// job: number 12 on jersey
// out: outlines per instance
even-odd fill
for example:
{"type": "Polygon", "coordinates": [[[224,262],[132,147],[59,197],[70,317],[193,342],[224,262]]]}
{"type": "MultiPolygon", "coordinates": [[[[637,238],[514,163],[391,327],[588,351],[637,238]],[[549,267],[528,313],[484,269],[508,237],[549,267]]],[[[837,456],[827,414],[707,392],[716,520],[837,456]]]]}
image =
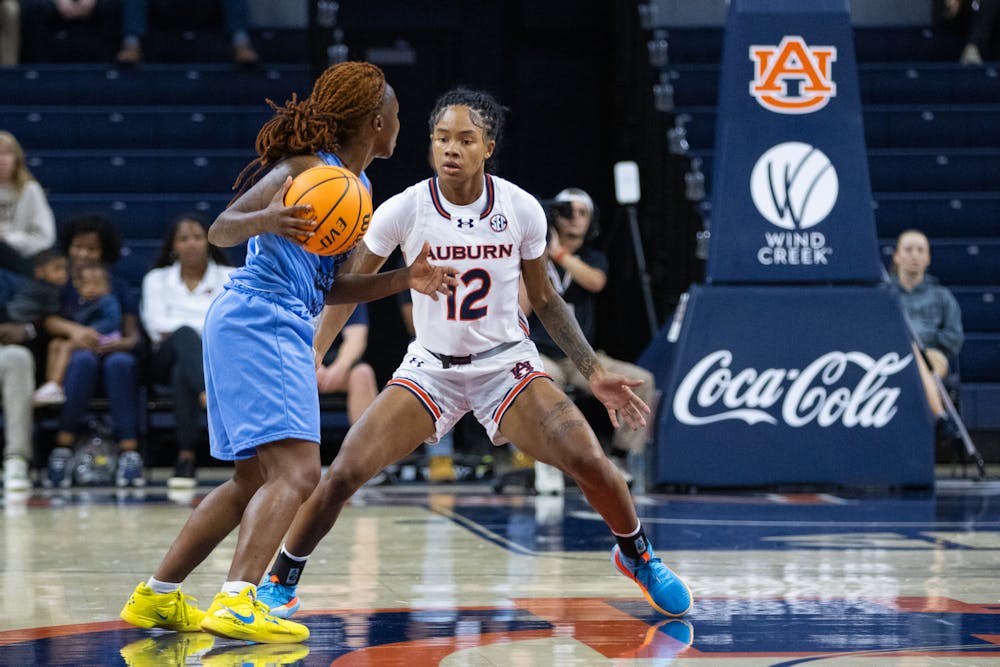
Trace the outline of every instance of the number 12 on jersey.
{"type": "Polygon", "coordinates": [[[451,294],[447,296],[447,320],[453,320],[457,319],[465,321],[480,319],[486,315],[488,307],[477,303],[484,299],[489,292],[491,285],[490,275],[485,269],[475,268],[467,271],[460,276],[461,283],[469,290],[464,290],[460,305],[458,303],[459,293],[459,286],[455,287],[451,294]]]}

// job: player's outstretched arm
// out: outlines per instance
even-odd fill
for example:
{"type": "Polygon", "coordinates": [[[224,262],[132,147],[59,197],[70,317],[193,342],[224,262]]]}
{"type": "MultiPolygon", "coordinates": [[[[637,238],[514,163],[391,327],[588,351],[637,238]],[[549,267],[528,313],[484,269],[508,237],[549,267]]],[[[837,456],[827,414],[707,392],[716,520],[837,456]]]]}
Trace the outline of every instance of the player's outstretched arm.
{"type": "Polygon", "coordinates": [[[429,264],[427,259],[429,244],[425,242],[420,253],[410,265],[404,268],[372,275],[384,262],[386,258],[373,254],[363,242],[354,251],[358,256],[352,258],[350,269],[338,275],[326,299],[326,304],[354,303],[372,301],[411,288],[429,295],[436,300],[438,293],[449,294],[456,283],[457,268],[429,264]]]}
{"type": "Polygon", "coordinates": [[[635,431],[645,425],[645,415],[649,414],[650,409],[630,388],[642,385],[642,381],[606,371],[600,364],[574,317],[559,294],[555,292],[547,275],[545,264],[547,258],[543,256],[536,260],[522,260],[522,275],[529,300],[533,309],[551,337],[587,379],[593,393],[604,405],[612,423],[616,428],[625,423],[635,431]]]}

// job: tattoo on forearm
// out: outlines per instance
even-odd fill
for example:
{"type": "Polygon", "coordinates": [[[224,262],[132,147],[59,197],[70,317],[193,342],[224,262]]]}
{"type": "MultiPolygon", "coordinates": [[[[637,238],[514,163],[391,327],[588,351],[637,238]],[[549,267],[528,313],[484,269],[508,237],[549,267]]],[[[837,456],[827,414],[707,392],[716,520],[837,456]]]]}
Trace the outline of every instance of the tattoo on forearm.
{"type": "Polygon", "coordinates": [[[578,323],[564,303],[562,299],[553,299],[537,311],[539,318],[553,340],[573,362],[584,377],[588,379],[597,367],[598,363],[592,348],[584,336],[578,323]]]}

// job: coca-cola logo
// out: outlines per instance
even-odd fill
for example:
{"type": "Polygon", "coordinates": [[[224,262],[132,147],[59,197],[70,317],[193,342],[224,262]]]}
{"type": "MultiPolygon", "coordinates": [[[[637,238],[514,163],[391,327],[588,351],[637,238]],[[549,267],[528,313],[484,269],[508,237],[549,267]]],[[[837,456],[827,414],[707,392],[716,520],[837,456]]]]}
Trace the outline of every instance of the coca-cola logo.
{"type": "Polygon", "coordinates": [[[691,425],[702,425],[728,420],[741,420],[751,425],[759,423],[777,424],[779,420],[792,427],[802,427],[814,422],[823,428],[839,423],[845,427],[864,427],[881,428],[890,422],[897,412],[896,403],[901,391],[899,387],[886,386],[888,378],[898,373],[911,362],[912,356],[889,352],[877,359],[858,351],[833,351],[819,357],[804,368],[731,369],[733,354],[728,350],[718,350],[709,354],[695,364],[680,383],[673,398],[673,414],[680,423],[691,425]]]}

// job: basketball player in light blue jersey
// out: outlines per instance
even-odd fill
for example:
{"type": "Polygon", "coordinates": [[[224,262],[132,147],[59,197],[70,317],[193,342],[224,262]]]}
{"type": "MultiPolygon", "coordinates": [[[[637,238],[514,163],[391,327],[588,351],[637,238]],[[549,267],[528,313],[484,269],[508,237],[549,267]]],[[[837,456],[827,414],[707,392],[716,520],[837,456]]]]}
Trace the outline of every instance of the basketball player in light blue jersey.
{"type": "Polygon", "coordinates": [[[224,637],[267,643],[301,642],[309,637],[306,626],[269,615],[267,607],[256,600],[256,586],[300,505],[309,497],[320,477],[320,423],[313,348],[313,321],[326,303],[367,301],[410,288],[437,298],[437,293],[448,294],[454,279],[449,270],[429,264],[425,257],[405,269],[378,275],[353,275],[341,268],[347,256],[321,257],[305,251],[299,240],[311,236],[314,222],[309,206],[284,206],[283,199],[295,175],[323,163],[346,167],[371,186],[363,172],[373,159],[392,156],[399,128],[397,99],[380,69],[368,63],[349,62],[330,67],[319,77],[310,96],[299,102],[294,95],[276,114],[259,132],[256,145],[259,157],[238,177],[241,192],[209,229],[209,241],[224,248],[249,241],[245,266],[233,271],[225,288],[209,309],[204,328],[204,356],[211,450],[214,457],[235,463],[234,477],[211,492],[197,507],[149,581],[138,584],[120,616],[138,627],[190,631],[202,630],[224,637]],[[179,591],[181,583],[238,524],[241,530],[227,581],[204,613],[179,591]],[[247,186],[263,169],[267,172],[247,190],[247,186]]]}

